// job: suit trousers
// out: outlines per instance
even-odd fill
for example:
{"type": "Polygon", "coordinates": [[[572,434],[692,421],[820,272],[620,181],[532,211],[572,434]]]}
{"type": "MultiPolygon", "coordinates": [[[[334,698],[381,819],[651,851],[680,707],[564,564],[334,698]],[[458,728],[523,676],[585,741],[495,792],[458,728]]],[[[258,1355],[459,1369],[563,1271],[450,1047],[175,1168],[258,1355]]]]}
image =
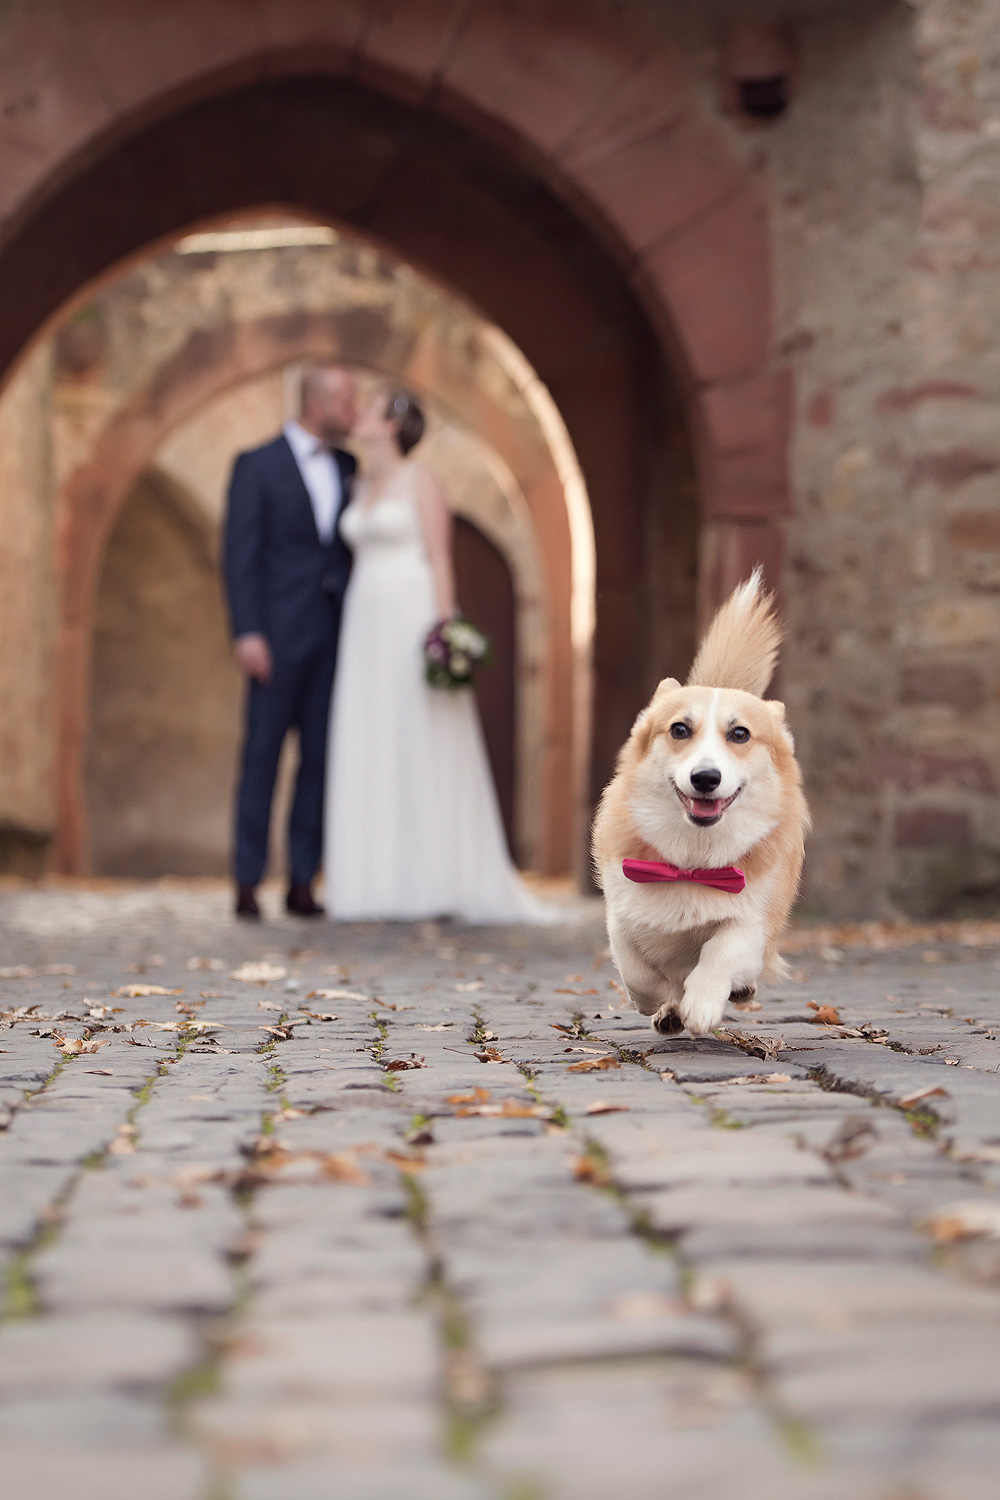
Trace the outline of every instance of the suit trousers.
{"type": "Polygon", "coordinates": [[[295,661],[275,659],[271,681],[267,686],[251,680],[248,686],[241,777],[237,795],[234,874],[238,883],[256,886],[262,877],[266,864],[271,807],[278,764],[286,733],[298,729],[300,755],[288,832],[288,855],[291,881],[310,883],[319,868],[322,851],[323,810],[328,722],[336,659],[335,643],[295,661]]]}

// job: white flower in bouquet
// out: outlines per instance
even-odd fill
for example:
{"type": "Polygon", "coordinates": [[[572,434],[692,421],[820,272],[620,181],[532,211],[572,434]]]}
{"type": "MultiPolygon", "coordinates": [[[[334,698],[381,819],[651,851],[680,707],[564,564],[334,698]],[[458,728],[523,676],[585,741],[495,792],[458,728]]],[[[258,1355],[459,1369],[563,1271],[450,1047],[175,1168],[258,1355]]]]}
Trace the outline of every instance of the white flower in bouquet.
{"type": "Polygon", "coordinates": [[[459,677],[463,677],[469,674],[471,663],[470,659],[464,652],[457,650],[453,650],[451,657],[450,666],[453,674],[459,677]]]}
{"type": "Polygon", "coordinates": [[[486,644],[483,636],[476,628],[467,622],[457,621],[452,623],[449,630],[449,640],[454,648],[464,653],[474,660],[479,658],[483,653],[486,644]]]}

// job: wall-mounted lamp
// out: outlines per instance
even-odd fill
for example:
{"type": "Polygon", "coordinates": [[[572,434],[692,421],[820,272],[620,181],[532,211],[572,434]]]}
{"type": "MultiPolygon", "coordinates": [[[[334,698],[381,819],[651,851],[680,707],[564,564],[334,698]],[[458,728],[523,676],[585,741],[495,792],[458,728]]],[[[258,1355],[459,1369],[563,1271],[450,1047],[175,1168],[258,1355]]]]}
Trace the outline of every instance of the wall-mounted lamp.
{"type": "Polygon", "coordinates": [[[723,107],[729,113],[736,113],[762,120],[774,119],[784,112],[792,97],[795,54],[793,33],[787,23],[743,17],[730,19],[726,29],[722,50],[723,107]]]}

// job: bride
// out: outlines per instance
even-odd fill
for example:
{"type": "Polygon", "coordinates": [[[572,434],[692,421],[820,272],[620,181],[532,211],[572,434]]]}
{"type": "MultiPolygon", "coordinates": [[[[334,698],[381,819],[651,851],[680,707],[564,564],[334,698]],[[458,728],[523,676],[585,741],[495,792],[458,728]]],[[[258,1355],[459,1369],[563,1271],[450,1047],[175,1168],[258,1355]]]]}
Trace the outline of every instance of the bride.
{"type": "Polygon", "coordinates": [[[344,604],[328,743],[324,850],[325,902],[328,913],[338,919],[419,919],[449,915],[483,923],[549,919],[550,915],[526,890],[509,856],[473,692],[429,687],[424,678],[423,641],[434,623],[456,613],[450,516],[442,490],[432,474],[409,456],[425,432],[424,414],[411,395],[381,392],[363,410],[352,432],[364,454],[364,475],[340,521],[340,532],[355,556],[344,604]]]}

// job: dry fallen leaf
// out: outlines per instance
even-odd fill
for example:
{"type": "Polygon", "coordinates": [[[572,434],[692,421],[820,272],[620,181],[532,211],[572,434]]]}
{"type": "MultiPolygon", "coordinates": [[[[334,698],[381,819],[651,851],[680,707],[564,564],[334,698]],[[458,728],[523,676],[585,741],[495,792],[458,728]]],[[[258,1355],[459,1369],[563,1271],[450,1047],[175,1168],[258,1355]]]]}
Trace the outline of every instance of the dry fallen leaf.
{"type": "Polygon", "coordinates": [[[446,1102],[453,1105],[460,1105],[486,1102],[491,1098],[490,1091],[478,1087],[469,1092],[451,1095],[446,1097],[446,1102]]]}
{"type": "Polygon", "coordinates": [[[1000,1239],[1000,1204],[970,1201],[949,1205],[927,1220],[924,1226],[938,1243],[948,1243],[977,1238],[1000,1239]]]}
{"type": "Polygon", "coordinates": [[[581,996],[595,995],[601,992],[595,988],[555,988],[554,993],[559,994],[581,996]]]}
{"type": "Polygon", "coordinates": [[[499,1063],[504,1061],[502,1054],[497,1047],[488,1046],[475,1053],[476,1059],[483,1063],[499,1063]]]}
{"type": "Polygon", "coordinates": [[[411,1053],[410,1059],[393,1059],[384,1064],[386,1071],[395,1072],[423,1068],[427,1066],[424,1057],[411,1053]]]}
{"type": "Polygon", "coordinates": [[[401,1172],[412,1175],[426,1170],[426,1162],[420,1158],[393,1151],[388,1149],[384,1154],[386,1160],[395,1165],[401,1172]]]}
{"type": "Polygon", "coordinates": [[[481,990],[484,986],[484,981],[480,979],[475,981],[459,984],[455,986],[456,992],[465,993],[472,993],[481,990]]]}
{"type": "Polygon", "coordinates": [[[581,1156],[573,1163],[573,1175],[576,1180],[600,1187],[608,1186],[611,1180],[606,1167],[603,1163],[591,1156],[581,1156]]]}
{"type": "Polygon", "coordinates": [[[720,1087],[751,1084],[773,1084],[788,1083],[792,1081],[792,1076],[786,1073],[774,1072],[775,1073],[742,1075],[716,1080],[716,1086],[720,1087]]]}
{"type": "Polygon", "coordinates": [[[807,1001],[808,1007],[816,1012],[813,1021],[818,1024],[841,1024],[841,1017],[836,1007],[828,1004],[821,1004],[815,1001],[807,1001]]]}
{"type": "Polygon", "coordinates": [[[135,1153],[135,1137],[137,1133],[137,1127],[133,1124],[123,1124],[118,1127],[115,1137],[108,1147],[108,1153],[114,1155],[135,1153]]]}
{"type": "Polygon", "coordinates": [[[783,1037],[769,1037],[748,1033],[743,1033],[727,1028],[717,1028],[714,1034],[717,1038],[735,1045],[749,1055],[758,1057],[766,1061],[775,1059],[784,1045],[783,1037]]]}
{"type": "Polygon", "coordinates": [[[619,1061],[608,1055],[598,1058],[585,1060],[578,1063],[570,1064],[567,1071],[575,1073],[583,1073],[601,1070],[618,1069],[623,1065],[619,1061]]]}
{"type": "Polygon", "coordinates": [[[434,1025],[419,1025],[414,1028],[427,1032],[439,1032],[454,1027],[455,1023],[450,1021],[434,1025]]]}
{"type": "Polygon", "coordinates": [[[107,1044],[106,1039],[100,1040],[88,1040],[80,1038],[70,1038],[55,1036],[53,1040],[55,1045],[67,1056],[96,1053],[100,1047],[107,1044]]]}
{"type": "Polygon", "coordinates": [[[899,1100],[900,1107],[908,1110],[919,1102],[934,1096],[949,1097],[949,1091],[941,1085],[928,1085],[909,1094],[899,1100]]]}
{"type": "Polygon", "coordinates": [[[852,1159],[863,1154],[873,1145],[878,1136],[878,1131],[874,1123],[864,1115],[850,1114],[841,1122],[820,1154],[830,1162],[852,1159]]]}
{"type": "Polygon", "coordinates": [[[752,997],[751,998],[729,1001],[733,1009],[742,1012],[753,1012],[763,1010],[762,1002],[752,997]]]}
{"type": "Polygon", "coordinates": [[[493,1118],[536,1118],[548,1120],[552,1117],[553,1111],[544,1105],[528,1105],[509,1099],[499,1104],[488,1103],[456,1108],[456,1117],[462,1118],[472,1116],[479,1116],[493,1118]]]}
{"type": "Polygon", "coordinates": [[[203,970],[220,971],[225,968],[224,960],[194,956],[185,961],[185,969],[189,971],[203,970]]]}
{"type": "Polygon", "coordinates": [[[284,967],[263,961],[244,963],[230,973],[228,977],[233,980],[248,984],[261,984],[278,981],[287,977],[288,970],[284,967]]]}
{"type": "Polygon", "coordinates": [[[130,998],[143,998],[157,996],[168,996],[184,994],[183,988],[171,989],[156,985],[135,983],[123,986],[114,992],[117,997],[130,998]]]}
{"type": "Polygon", "coordinates": [[[300,1012],[311,1019],[323,1021],[334,1021],[339,1019],[338,1014],[327,1012],[318,1012],[309,1010],[304,1006],[299,1007],[300,1012]]]}
{"type": "Polygon", "coordinates": [[[329,1180],[359,1185],[369,1185],[371,1178],[359,1166],[349,1153],[336,1153],[319,1157],[322,1176],[329,1180]]]}
{"type": "Polygon", "coordinates": [[[179,1001],[175,1003],[174,1009],[179,1013],[192,1018],[196,1016],[197,1010],[203,1008],[204,1004],[203,999],[195,1002],[187,1002],[179,1001]]]}
{"type": "Polygon", "coordinates": [[[322,988],[311,991],[306,995],[305,999],[320,999],[326,1001],[341,999],[346,999],[363,1001],[368,998],[364,993],[340,988],[322,988]]]}
{"type": "Polygon", "coordinates": [[[214,991],[202,991],[198,993],[203,1000],[211,999],[217,999],[224,998],[224,992],[214,991]]]}
{"type": "Polygon", "coordinates": [[[282,1005],[268,1000],[262,1000],[258,1002],[258,1010],[271,1011],[280,1013],[283,1009],[282,1005]]]}
{"type": "Polygon", "coordinates": [[[614,1104],[604,1100],[595,1100],[586,1106],[585,1113],[589,1115],[600,1115],[618,1112],[628,1112],[628,1106],[618,1104],[614,1104]]]}

